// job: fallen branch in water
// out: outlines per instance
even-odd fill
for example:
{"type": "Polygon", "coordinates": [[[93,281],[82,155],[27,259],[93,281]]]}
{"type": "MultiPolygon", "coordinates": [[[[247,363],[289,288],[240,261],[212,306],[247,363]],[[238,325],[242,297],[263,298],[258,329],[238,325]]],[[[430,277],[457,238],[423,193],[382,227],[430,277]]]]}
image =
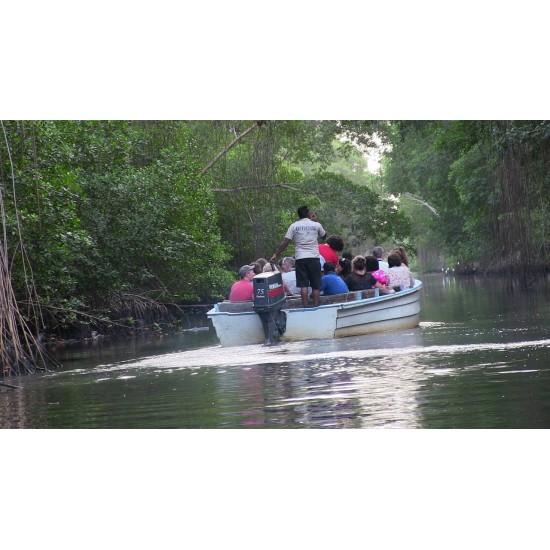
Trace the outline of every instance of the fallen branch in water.
{"type": "Polygon", "coordinates": [[[111,319],[92,314],[69,308],[60,307],[49,305],[42,305],[42,308],[44,311],[53,310],[61,312],[73,313],[73,314],[91,319],[99,323],[108,324],[114,324],[125,328],[129,328],[126,325],[120,324],[113,321],[111,319]]]}
{"type": "Polygon", "coordinates": [[[17,386],[15,385],[9,384],[5,382],[0,381],[0,386],[3,386],[14,389],[23,389],[19,386],[17,386]]]}
{"type": "MultiPolygon", "coordinates": [[[[122,328],[126,330],[133,330],[135,327],[132,322],[124,322],[124,319],[146,317],[151,313],[157,317],[162,317],[167,315],[169,307],[176,308],[182,315],[188,319],[187,313],[176,303],[161,303],[152,298],[140,294],[126,293],[112,295],[109,304],[109,318],[105,314],[85,312],[71,308],[49,305],[42,305],[42,310],[54,318],[56,317],[55,312],[69,314],[88,319],[99,325],[122,328]]],[[[144,328],[148,326],[154,326],[154,322],[147,325],[143,324],[140,328],[144,328]]]]}

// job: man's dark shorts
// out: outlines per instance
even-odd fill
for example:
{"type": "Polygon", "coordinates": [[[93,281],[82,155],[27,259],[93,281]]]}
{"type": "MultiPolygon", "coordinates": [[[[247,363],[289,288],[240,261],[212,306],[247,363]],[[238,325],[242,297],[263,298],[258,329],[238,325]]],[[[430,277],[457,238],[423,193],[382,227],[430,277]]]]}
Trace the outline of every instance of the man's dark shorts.
{"type": "Polygon", "coordinates": [[[296,287],[307,287],[309,286],[313,289],[321,289],[321,266],[319,258],[305,258],[296,260],[295,270],[296,272],[296,287]]]}

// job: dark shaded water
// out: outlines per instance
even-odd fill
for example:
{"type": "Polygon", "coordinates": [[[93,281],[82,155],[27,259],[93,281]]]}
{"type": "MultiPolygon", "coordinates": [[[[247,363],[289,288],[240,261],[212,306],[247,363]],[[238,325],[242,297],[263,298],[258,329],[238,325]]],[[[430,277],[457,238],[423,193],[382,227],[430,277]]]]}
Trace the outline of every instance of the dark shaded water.
{"type": "Polygon", "coordinates": [[[7,428],[357,428],[381,427],[408,428],[545,428],[550,426],[550,284],[542,283],[530,293],[503,280],[425,276],[420,327],[410,330],[336,340],[290,343],[271,348],[260,346],[221,349],[212,330],[188,331],[179,336],[145,342],[103,343],[56,350],[64,366],[54,372],[12,379],[22,390],[0,391],[0,427],[7,428]]]}

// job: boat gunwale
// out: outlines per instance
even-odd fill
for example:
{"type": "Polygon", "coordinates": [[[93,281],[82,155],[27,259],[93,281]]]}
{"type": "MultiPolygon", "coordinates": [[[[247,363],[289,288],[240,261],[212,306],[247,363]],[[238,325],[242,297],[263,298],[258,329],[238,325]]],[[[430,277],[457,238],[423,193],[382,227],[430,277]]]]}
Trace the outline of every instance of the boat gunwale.
{"type": "MultiPolygon", "coordinates": [[[[346,302],[336,302],[332,304],[326,304],[314,307],[302,308],[294,308],[290,309],[282,308],[285,313],[307,313],[321,310],[334,308],[351,309],[355,308],[360,305],[371,304],[378,304],[382,302],[396,300],[402,297],[407,296],[419,291],[423,286],[420,280],[414,279],[415,285],[411,288],[400,291],[396,293],[388,294],[346,302]]],[[[238,316],[249,315],[256,315],[255,311],[228,312],[226,311],[216,311],[216,305],[206,313],[208,317],[220,315],[238,316]]]]}

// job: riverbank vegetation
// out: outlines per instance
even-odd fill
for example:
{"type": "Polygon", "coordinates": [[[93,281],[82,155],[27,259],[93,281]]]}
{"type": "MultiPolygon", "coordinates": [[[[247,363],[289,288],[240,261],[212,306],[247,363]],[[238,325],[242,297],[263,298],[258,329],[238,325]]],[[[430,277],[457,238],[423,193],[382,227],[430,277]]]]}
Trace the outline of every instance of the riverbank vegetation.
{"type": "Polygon", "coordinates": [[[550,239],[548,209],[550,205],[550,121],[401,121],[392,125],[392,151],[386,161],[383,178],[386,190],[403,198],[405,212],[414,220],[412,234],[418,254],[417,259],[420,267],[425,270],[447,267],[466,273],[510,273],[528,279],[528,273],[546,272],[550,265],[550,239]]]}
{"type": "Polygon", "coordinates": [[[550,262],[548,157],[550,141],[550,123],[531,121],[141,121],[57,121],[3,121],[0,148],[0,175],[2,218],[2,292],[9,311],[23,315],[15,324],[2,320],[2,338],[13,338],[12,326],[27,326],[31,333],[65,333],[77,326],[82,334],[97,330],[130,331],[156,323],[165,313],[189,304],[206,303],[225,297],[239,265],[273,254],[300,204],[310,204],[329,233],[341,235],[351,253],[365,253],[376,243],[388,248],[405,243],[420,270],[439,270],[446,267],[477,272],[526,268],[546,269],[550,262]],[[367,171],[365,153],[383,150],[379,171],[367,171]]]}

